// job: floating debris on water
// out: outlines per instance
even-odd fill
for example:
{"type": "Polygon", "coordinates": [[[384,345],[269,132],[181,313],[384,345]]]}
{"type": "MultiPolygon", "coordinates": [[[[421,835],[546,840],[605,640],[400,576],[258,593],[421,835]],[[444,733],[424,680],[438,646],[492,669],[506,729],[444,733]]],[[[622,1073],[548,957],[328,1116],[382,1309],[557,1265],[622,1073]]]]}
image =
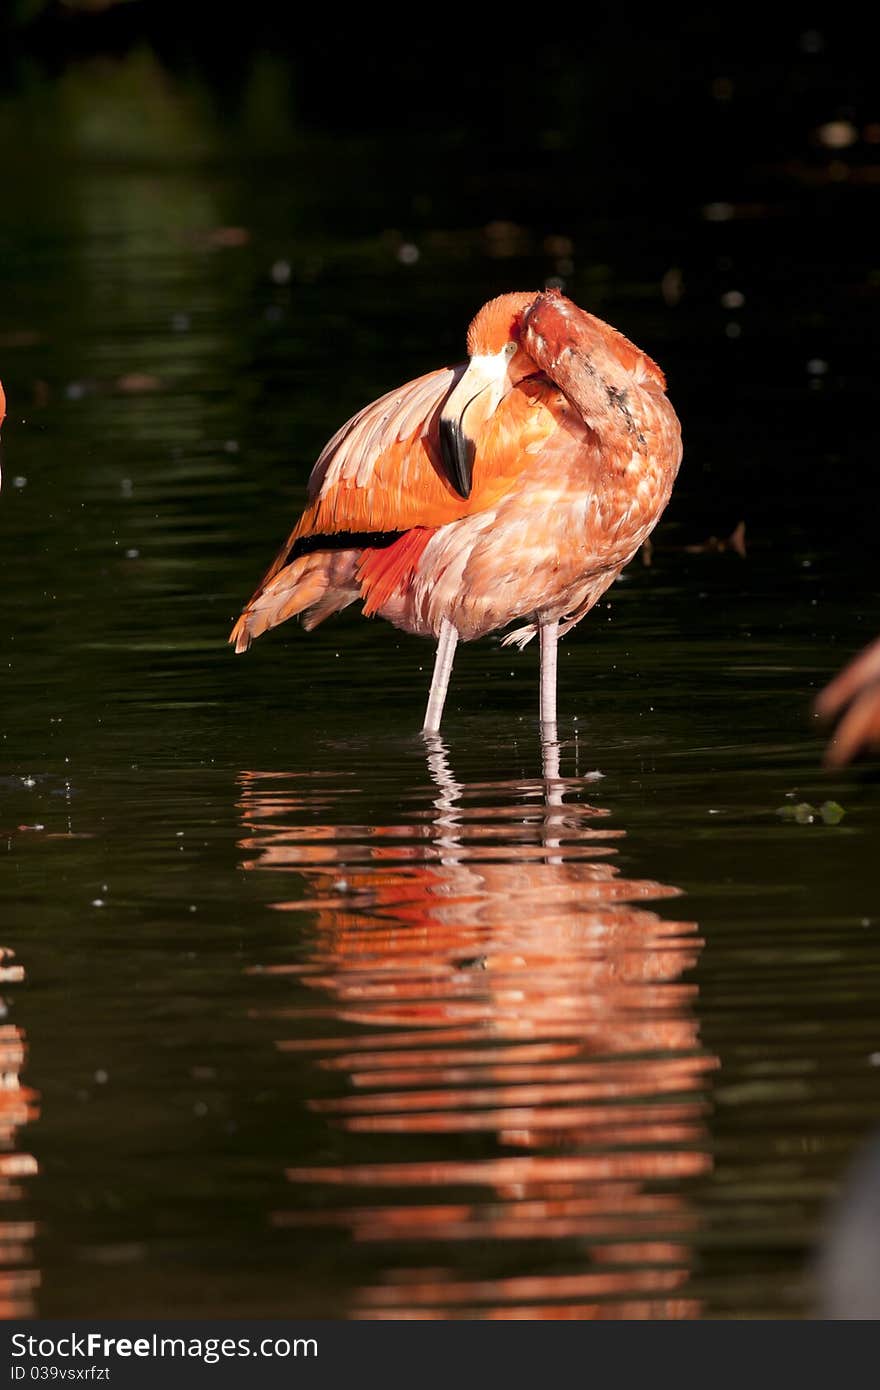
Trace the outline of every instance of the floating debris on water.
{"type": "Polygon", "coordinates": [[[726,552],[732,552],[745,559],[747,555],[746,542],[746,524],[744,520],[739,522],[726,540],[713,535],[703,542],[687,545],[681,548],[687,553],[692,554],[722,554],[726,552]]]}
{"type": "Polygon", "coordinates": [[[820,144],[826,148],[839,150],[848,148],[858,141],[858,132],[854,124],[848,120],[840,119],[826,122],[817,129],[817,137],[820,144]]]}
{"type": "Polygon", "coordinates": [[[838,802],[829,800],[816,807],[807,802],[791,803],[776,809],[776,814],[782,820],[799,824],[810,824],[820,821],[826,825],[835,825],[841,822],[847,812],[838,802]]]}
{"type": "Polygon", "coordinates": [[[115,384],[116,389],[124,394],[148,394],[160,390],[162,385],[161,379],[154,374],[145,372],[129,372],[117,378],[115,384]]]}
{"type": "Polygon", "coordinates": [[[660,284],[661,294],[664,301],[669,307],[675,307],[680,301],[684,293],[684,281],[682,269],[678,267],[671,267],[663,274],[660,284]]]}
{"type": "Polygon", "coordinates": [[[238,248],[248,245],[251,239],[251,234],[247,228],[239,226],[220,226],[203,232],[195,233],[192,238],[196,245],[206,250],[238,248]]]}

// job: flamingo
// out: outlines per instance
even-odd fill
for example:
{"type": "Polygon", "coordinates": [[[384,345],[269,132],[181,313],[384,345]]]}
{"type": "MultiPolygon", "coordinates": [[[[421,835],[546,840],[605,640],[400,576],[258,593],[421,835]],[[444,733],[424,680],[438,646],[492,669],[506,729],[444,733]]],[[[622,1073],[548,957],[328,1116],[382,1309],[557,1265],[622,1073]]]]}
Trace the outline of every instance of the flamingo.
{"type": "Polygon", "coordinates": [[[483,305],[467,330],[468,363],[429,372],[365,407],[332,436],[309,477],[307,507],[232,630],[230,641],[240,653],[262,632],[299,613],[306,631],[360,598],[365,616],[378,614],[406,632],[435,639],[437,649],[423,732],[434,735],[439,729],[458,640],[472,641],[519,621],[503,641],[523,646],[537,634],[540,647],[540,718],[543,730],[555,729],[557,641],[585,616],[646,540],[668,502],[681,459],[681,432],[660,368],[623,335],[557,291],[507,293],[483,305]]]}

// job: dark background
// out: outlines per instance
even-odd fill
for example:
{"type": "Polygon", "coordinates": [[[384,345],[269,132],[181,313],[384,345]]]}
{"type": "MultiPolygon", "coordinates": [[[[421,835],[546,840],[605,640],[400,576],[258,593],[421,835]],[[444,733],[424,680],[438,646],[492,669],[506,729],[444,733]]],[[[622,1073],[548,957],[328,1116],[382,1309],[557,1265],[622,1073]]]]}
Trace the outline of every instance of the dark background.
{"type": "MultiPolygon", "coordinates": [[[[870,539],[877,498],[874,325],[880,285],[876,216],[880,183],[880,111],[867,34],[815,7],[792,13],[697,8],[638,16],[621,6],[571,18],[534,9],[519,23],[458,10],[360,15],[355,25],[255,1],[221,18],[215,6],[100,2],[91,4],[19,3],[5,9],[2,80],[9,91],[60,76],[83,60],[148,50],[170,81],[196,89],[215,131],[211,149],[155,144],[145,162],[166,158],[245,170],[295,204],[298,227],[316,237],[376,237],[418,244],[421,254],[389,316],[399,340],[412,313],[436,317],[434,361],[459,356],[463,325],[488,293],[557,276],[576,299],[613,319],[663,362],[685,429],[687,463],[670,517],[726,533],[742,518],[764,531],[784,507],[787,520],[839,532],[843,547],[870,539]],[[254,71],[269,58],[274,66],[274,106],[260,124],[251,108],[254,71]],[[432,291],[439,262],[443,304],[432,291]],[[447,277],[449,259],[459,261],[460,273],[447,277]]],[[[362,284],[351,295],[351,317],[364,325],[378,306],[362,284]]],[[[420,368],[402,339],[401,365],[420,368]]]]}

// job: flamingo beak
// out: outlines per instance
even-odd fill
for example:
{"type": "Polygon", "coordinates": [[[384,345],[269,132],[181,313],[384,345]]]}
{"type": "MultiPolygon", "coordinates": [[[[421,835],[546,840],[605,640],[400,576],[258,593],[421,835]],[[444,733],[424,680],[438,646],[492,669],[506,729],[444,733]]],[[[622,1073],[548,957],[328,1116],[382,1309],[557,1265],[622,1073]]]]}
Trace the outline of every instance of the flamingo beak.
{"type": "Polygon", "coordinates": [[[463,499],[470,497],[480,432],[510,388],[508,375],[509,355],[503,353],[475,356],[445,402],[439,421],[439,435],[441,456],[450,481],[463,499]]]}
{"type": "Polygon", "coordinates": [[[464,412],[459,416],[447,416],[445,409],[440,418],[440,448],[444,466],[451,482],[462,497],[466,500],[471,494],[473,475],[473,465],[476,453],[476,442],[466,433],[463,422],[464,412]]]}

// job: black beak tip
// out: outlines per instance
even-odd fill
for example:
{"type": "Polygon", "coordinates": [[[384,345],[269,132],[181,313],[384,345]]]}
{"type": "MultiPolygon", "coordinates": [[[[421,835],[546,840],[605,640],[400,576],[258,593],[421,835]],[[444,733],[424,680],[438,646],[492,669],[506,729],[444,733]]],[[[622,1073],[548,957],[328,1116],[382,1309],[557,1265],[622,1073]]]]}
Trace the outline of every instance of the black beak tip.
{"type": "Polygon", "coordinates": [[[467,500],[472,492],[473,468],[476,449],[474,442],[465,434],[460,421],[440,419],[440,449],[444,466],[450,481],[463,499],[467,500]]]}

